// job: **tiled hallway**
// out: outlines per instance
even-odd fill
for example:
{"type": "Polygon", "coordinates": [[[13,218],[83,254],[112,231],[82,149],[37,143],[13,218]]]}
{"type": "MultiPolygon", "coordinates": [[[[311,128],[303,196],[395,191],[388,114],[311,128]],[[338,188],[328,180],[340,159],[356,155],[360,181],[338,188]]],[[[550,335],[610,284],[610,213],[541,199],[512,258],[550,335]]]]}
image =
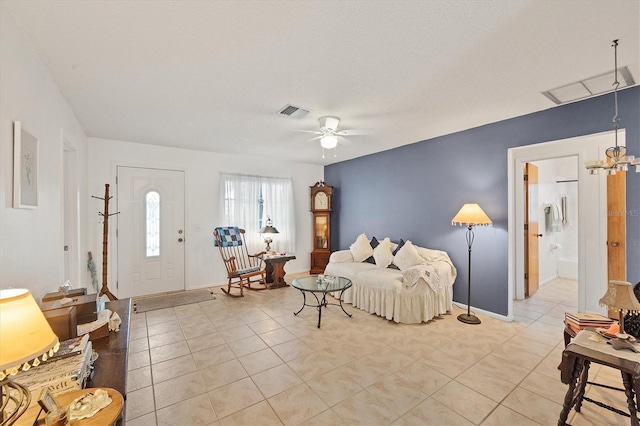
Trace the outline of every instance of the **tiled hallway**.
{"type": "MultiPolygon", "coordinates": [[[[247,291],[245,298],[231,298],[220,293],[215,301],[138,314],[132,317],[127,406],[127,425],[252,425],[275,424],[457,425],[468,424],[499,425],[556,425],[567,386],[561,383],[557,367],[561,358],[564,311],[576,309],[577,285],[574,281],[557,280],[541,287],[534,297],[515,304],[516,321],[509,323],[482,316],[482,325],[467,325],[455,320],[460,309],[439,319],[420,325],[397,324],[346,305],[353,318],[348,318],[336,305],[323,312],[322,329],[316,329],[317,312],[307,306],[297,318],[292,313],[300,308],[303,296],[292,287],[260,292],[247,291]]],[[[629,419],[585,402],[581,414],[570,413],[569,420],[573,425],[629,424],[629,419]]],[[[588,389],[587,394],[625,409],[624,393],[599,388],[588,389]]],[[[618,372],[594,365],[590,372],[598,381],[620,387],[618,372]]]]}

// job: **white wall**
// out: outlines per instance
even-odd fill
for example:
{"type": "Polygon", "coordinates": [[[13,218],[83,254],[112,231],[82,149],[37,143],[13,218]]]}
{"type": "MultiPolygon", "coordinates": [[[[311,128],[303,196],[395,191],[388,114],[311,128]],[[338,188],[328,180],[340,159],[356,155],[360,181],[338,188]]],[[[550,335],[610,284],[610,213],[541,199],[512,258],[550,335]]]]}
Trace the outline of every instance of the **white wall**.
{"type": "MultiPolygon", "coordinates": [[[[311,214],[309,210],[309,186],[323,179],[324,167],[320,165],[269,160],[254,156],[225,154],[155,146],[135,143],[94,138],[89,138],[89,195],[104,196],[104,184],[109,183],[112,196],[117,194],[115,178],[117,166],[128,166],[162,168],[185,171],[185,195],[186,203],[185,226],[186,288],[191,289],[226,283],[226,273],[217,248],[213,246],[213,229],[221,224],[219,208],[219,172],[245,173],[245,174],[293,178],[297,230],[296,260],[287,262],[286,273],[309,271],[309,255],[312,247],[311,236],[311,214]]],[[[92,200],[87,219],[90,225],[90,248],[99,259],[102,252],[102,229],[97,213],[104,208],[101,200],[92,200]]],[[[110,289],[115,292],[116,260],[117,245],[115,235],[117,216],[112,216],[110,223],[109,283],[110,289]]],[[[110,211],[115,211],[115,197],[110,206],[110,211]]],[[[97,264],[99,271],[102,265],[97,264]]]]}
{"type": "MultiPolygon", "coordinates": [[[[79,192],[84,193],[86,189],[86,168],[87,138],[83,129],[60,93],[50,74],[21,32],[4,6],[0,4],[0,288],[23,287],[30,289],[37,300],[48,291],[55,290],[62,284],[64,269],[63,260],[62,179],[63,140],[67,141],[76,151],[82,165],[76,170],[80,184],[79,192]],[[12,208],[13,178],[13,122],[17,120],[40,141],[38,204],[38,209],[16,209],[12,208]]],[[[86,214],[86,200],[81,196],[80,210],[86,214]]],[[[85,247],[81,246],[76,253],[86,253],[85,247]]],[[[81,236],[85,225],[81,221],[80,228],[81,236]]]]}

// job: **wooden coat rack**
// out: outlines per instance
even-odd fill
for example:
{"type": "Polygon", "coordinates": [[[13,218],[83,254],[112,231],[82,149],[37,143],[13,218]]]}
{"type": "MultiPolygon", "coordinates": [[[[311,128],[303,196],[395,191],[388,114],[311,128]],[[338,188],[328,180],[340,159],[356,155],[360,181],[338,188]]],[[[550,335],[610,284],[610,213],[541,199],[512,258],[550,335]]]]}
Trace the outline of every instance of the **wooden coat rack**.
{"type": "Polygon", "coordinates": [[[105,193],[104,198],[93,196],[91,197],[97,199],[104,200],[104,212],[99,212],[98,214],[103,217],[103,250],[102,273],[102,285],[99,296],[106,295],[110,301],[117,300],[117,297],[111,293],[108,287],[107,280],[108,247],[108,220],[109,216],[119,214],[119,212],[109,214],[109,201],[112,197],[109,196],[109,184],[105,184],[105,193]]]}

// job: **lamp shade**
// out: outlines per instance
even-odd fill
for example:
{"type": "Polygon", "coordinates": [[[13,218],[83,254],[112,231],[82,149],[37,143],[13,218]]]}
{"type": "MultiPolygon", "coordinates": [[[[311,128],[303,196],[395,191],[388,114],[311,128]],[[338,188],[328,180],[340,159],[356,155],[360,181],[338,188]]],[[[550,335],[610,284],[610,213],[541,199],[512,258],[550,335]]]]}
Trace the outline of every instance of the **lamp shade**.
{"type": "Polygon", "coordinates": [[[259,232],[262,234],[276,234],[280,232],[274,227],[268,225],[261,228],[259,232]]]}
{"type": "Polygon", "coordinates": [[[26,370],[32,365],[38,365],[40,361],[39,357],[45,360],[57,350],[59,345],[58,339],[52,330],[49,324],[29,290],[23,289],[6,289],[0,291],[0,378],[15,373],[21,369],[26,370]]]}
{"type": "Polygon", "coordinates": [[[487,226],[492,224],[492,221],[480,207],[478,204],[472,203],[466,203],[462,207],[452,220],[452,226],[457,224],[462,225],[472,226],[479,225],[483,225],[487,226]]]}
{"type": "Polygon", "coordinates": [[[276,234],[280,232],[273,226],[273,224],[271,219],[268,215],[267,220],[265,226],[260,229],[258,233],[265,234],[276,234]]]}
{"type": "Polygon", "coordinates": [[[600,305],[605,306],[613,310],[622,311],[620,310],[635,312],[640,312],[640,304],[633,291],[631,283],[624,281],[610,280],[605,294],[599,301],[600,305]]]}

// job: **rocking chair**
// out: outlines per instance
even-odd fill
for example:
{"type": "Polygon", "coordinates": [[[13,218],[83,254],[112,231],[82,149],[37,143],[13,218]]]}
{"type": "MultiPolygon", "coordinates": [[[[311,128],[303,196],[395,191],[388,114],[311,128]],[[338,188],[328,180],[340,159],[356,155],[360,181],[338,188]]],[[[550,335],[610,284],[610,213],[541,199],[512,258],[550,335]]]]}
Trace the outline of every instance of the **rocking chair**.
{"type": "Polygon", "coordinates": [[[243,287],[253,290],[267,290],[265,266],[262,257],[263,253],[253,254],[249,254],[244,239],[245,230],[234,226],[229,227],[219,227],[215,228],[214,233],[215,240],[214,244],[218,247],[227,271],[228,281],[228,288],[221,290],[226,294],[235,297],[243,297],[243,287]],[[240,288],[240,294],[231,294],[231,287],[240,288]],[[254,283],[259,283],[264,287],[260,288],[254,288],[250,285],[254,283]]]}

